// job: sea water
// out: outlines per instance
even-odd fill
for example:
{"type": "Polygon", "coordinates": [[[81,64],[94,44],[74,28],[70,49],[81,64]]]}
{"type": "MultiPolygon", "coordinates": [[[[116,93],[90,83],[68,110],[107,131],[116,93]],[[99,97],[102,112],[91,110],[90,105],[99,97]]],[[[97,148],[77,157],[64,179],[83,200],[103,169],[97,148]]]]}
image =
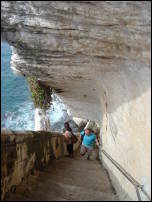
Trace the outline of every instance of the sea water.
{"type": "MultiPolygon", "coordinates": [[[[34,117],[35,111],[34,106],[32,102],[31,96],[26,79],[27,78],[17,76],[15,75],[10,67],[11,53],[12,55],[11,47],[6,43],[1,43],[1,128],[6,128],[14,130],[34,130],[34,117]]],[[[66,107],[59,98],[55,95],[53,95],[53,102],[48,114],[50,118],[51,130],[60,131],[62,131],[64,122],[65,121],[69,118],[66,107]]]]}

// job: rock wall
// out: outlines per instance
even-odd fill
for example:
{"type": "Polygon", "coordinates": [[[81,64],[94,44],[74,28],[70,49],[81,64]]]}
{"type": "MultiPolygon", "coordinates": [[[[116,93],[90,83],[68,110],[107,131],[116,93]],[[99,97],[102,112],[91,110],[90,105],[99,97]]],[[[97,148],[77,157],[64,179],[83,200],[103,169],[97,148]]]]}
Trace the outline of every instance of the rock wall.
{"type": "MultiPolygon", "coordinates": [[[[17,185],[24,180],[31,174],[36,170],[43,170],[44,167],[51,163],[51,160],[60,158],[67,154],[66,147],[64,140],[63,135],[59,134],[60,133],[41,131],[37,132],[33,131],[12,131],[2,130],[1,143],[1,162],[2,166],[1,179],[1,199],[3,200],[8,191],[12,191],[15,187],[17,185]]],[[[75,145],[74,150],[78,149],[78,145],[75,145]]]]}
{"type": "MultiPolygon", "coordinates": [[[[143,185],[146,191],[151,195],[151,152],[151,112],[151,92],[150,87],[144,92],[139,96],[133,98],[135,94],[146,86],[150,85],[150,71],[144,67],[142,70],[139,70],[127,75],[121,73],[121,77],[117,75],[113,81],[113,89],[109,85],[108,94],[102,100],[102,108],[103,112],[102,125],[102,130],[101,134],[102,138],[102,148],[105,150],[121,165],[139,182],[143,185]],[[129,97],[129,96],[133,97],[127,102],[123,102],[123,100],[129,97]],[[122,103],[120,106],[115,107],[117,103],[122,103]]],[[[103,156],[103,160],[104,162],[111,172],[111,176],[114,182],[116,182],[116,176],[118,176],[117,180],[120,187],[115,183],[116,190],[120,193],[120,197],[123,201],[124,199],[128,200],[130,199],[137,200],[135,189],[127,179],[103,156]],[[127,191],[126,194],[123,190],[127,191]]],[[[142,196],[143,201],[144,200],[148,199],[144,196],[142,196]]]]}
{"type": "MultiPolygon", "coordinates": [[[[13,52],[11,65],[25,75],[32,75],[37,77],[45,84],[56,90],[56,92],[68,107],[71,114],[75,117],[96,121],[101,127],[101,142],[104,149],[142,184],[144,184],[146,190],[150,194],[151,179],[150,174],[150,140],[151,126],[150,122],[151,100],[151,71],[150,67],[151,55],[151,1],[92,1],[76,2],[72,1],[66,2],[58,1],[48,2],[50,1],[6,2],[2,2],[2,39],[8,42],[13,48],[13,52]]],[[[110,164],[108,160],[102,157],[105,164],[111,172],[113,183],[120,197],[126,201],[128,197],[133,200],[137,200],[135,192],[121,174],[110,164]]]]}
{"type": "Polygon", "coordinates": [[[35,108],[35,131],[41,131],[41,130],[45,131],[49,131],[51,130],[50,121],[50,120],[47,114],[43,110],[39,108],[35,108]]]}

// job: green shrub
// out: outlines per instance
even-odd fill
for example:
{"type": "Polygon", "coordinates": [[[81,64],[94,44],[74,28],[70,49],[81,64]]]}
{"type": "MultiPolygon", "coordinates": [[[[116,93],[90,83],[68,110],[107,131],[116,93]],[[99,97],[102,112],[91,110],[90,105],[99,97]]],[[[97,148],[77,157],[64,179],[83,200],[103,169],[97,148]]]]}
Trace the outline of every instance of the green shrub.
{"type": "Polygon", "coordinates": [[[52,91],[50,87],[44,85],[34,77],[27,77],[27,81],[30,89],[32,98],[35,108],[40,108],[44,110],[45,111],[50,108],[51,102],[52,98],[51,100],[51,95],[52,91]]]}

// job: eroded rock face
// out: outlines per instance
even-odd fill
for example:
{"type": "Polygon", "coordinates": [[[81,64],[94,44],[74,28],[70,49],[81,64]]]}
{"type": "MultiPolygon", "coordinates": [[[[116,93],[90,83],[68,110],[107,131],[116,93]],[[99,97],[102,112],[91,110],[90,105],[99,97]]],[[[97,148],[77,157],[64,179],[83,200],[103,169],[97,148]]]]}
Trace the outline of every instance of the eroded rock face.
{"type": "MultiPolygon", "coordinates": [[[[2,2],[2,38],[8,42],[13,46],[12,66],[15,67],[25,74],[35,75],[62,94],[66,102],[77,115],[86,118],[86,111],[88,111],[87,116],[91,115],[93,120],[99,120],[101,116],[99,111],[100,105],[100,94],[107,90],[107,85],[109,85],[109,76],[113,77],[109,74],[116,74],[119,83],[118,72],[122,72],[128,77],[128,71],[132,74],[140,68],[148,67],[150,62],[150,2],[46,2],[26,2],[22,2],[2,2]]],[[[128,98],[124,99],[124,101],[128,101],[128,98]]]]}
{"type": "Polygon", "coordinates": [[[36,108],[35,111],[35,131],[49,131],[51,130],[49,117],[46,115],[46,114],[42,109],[36,108]]]}
{"type": "MultiPolygon", "coordinates": [[[[103,148],[130,173],[140,182],[145,185],[147,192],[150,193],[150,132],[151,128],[150,121],[150,89],[151,85],[150,70],[150,60],[151,28],[150,24],[151,6],[150,2],[139,1],[133,2],[129,1],[105,2],[88,1],[83,2],[41,1],[33,1],[23,2],[2,2],[2,39],[7,41],[13,47],[12,66],[26,75],[32,75],[37,77],[56,91],[68,106],[73,116],[96,121],[101,125],[101,133],[103,148]]],[[[116,188],[121,197],[126,199],[127,195],[121,194],[123,188],[133,200],[136,198],[135,190],[131,189],[124,177],[115,170],[107,159],[103,159],[116,177],[122,189],[116,188]]]]}

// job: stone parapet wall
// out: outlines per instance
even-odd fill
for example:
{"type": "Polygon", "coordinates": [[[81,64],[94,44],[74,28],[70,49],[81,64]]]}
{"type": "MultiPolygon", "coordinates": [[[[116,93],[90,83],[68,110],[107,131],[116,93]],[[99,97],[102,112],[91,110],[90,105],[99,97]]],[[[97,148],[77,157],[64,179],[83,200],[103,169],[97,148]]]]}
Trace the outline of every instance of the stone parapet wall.
{"type": "MultiPolygon", "coordinates": [[[[63,135],[61,133],[40,131],[41,132],[29,131],[14,131],[2,130],[1,141],[1,163],[2,167],[1,176],[1,199],[3,200],[7,192],[8,192],[15,186],[21,183],[23,179],[27,178],[30,174],[34,172],[34,170],[43,170],[44,167],[51,163],[51,160],[61,158],[67,153],[63,135]]],[[[75,145],[74,150],[78,147],[75,145]]]]}
{"type": "MultiPolygon", "coordinates": [[[[35,76],[44,84],[54,89],[66,106],[70,116],[76,117],[84,119],[93,120],[100,125],[100,139],[103,149],[141,184],[150,196],[151,194],[151,87],[151,1],[93,1],[78,2],[54,1],[2,1],[1,9],[2,11],[1,20],[2,40],[8,42],[12,47],[11,67],[26,76],[35,76]]],[[[102,159],[110,174],[114,186],[121,199],[126,200],[137,200],[135,191],[131,184],[126,181],[124,177],[104,156],[102,159]]]]}

